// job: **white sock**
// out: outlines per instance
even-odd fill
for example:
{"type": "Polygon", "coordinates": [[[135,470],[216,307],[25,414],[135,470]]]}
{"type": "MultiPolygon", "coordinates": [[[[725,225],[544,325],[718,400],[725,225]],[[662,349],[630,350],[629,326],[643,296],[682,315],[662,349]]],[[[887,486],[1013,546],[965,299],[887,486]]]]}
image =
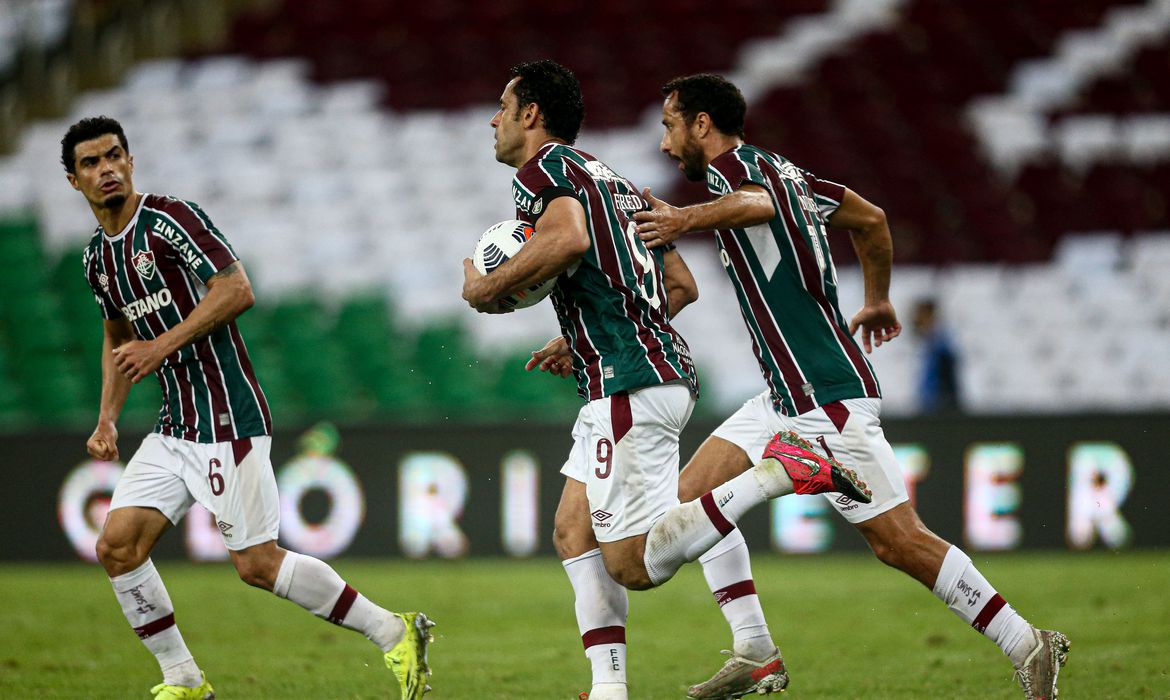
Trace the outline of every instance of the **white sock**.
{"type": "Polygon", "coordinates": [[[596,683],[591,688],[588,694],[588,700],[628,700],[628,691],[626,683],[596,683]]]}
{"type": "Polygon", "coordinates": [[[275,582],[273,593],[297,604],[318,616],[342,627],[361,632],[384,652],[393,647],[404,635],[404,625],[401,619],[371,602],[351,587],[326,563],[313,557],[288,551],[285,556],[275,582]]]}
{"type": "Polygon", "coordinates": [[[647,535],[644,558],[644,564],[650,579],[656,585],[660,585],[671,578],[683,564],[694,560],[735,529],[735,523],[751,508],[775,496],[768,494],[757,475],[757,467],[753,467],[693,501],[672,507],[651,528],[647,535]]]}
{"type": "Polygon", "coordinates": [[[734,642],[734,652],[738,655],[757,661],[761,661],[773,655],[777,650],[770,634],[752,578],[748,549],[741,532],[736,529],[698,558],[709,587],[732,631],[734,642]]]}
{"type": "Polygon", "coordinates": [[[995,642],[1015,664],[1021,663],[1034,646],[1036,638],[1031,625],[1014,610],[997,592],[978,570],[967,555],[956,547],[951,546],[946,555],[937,577],[933,593],[961,618],[975,629],[995,642]]]}
{"type": "Polygon", "coordinates": [[[187,647],[175,622],[173,606],[165,587],[151,560],[147,560],[135,570],[109,579],[126,618],[145,646],[157,659],[163,674],[163,683],[196,688],[202,681],[201,673],[187,647]]]}
{"type": "Polygon", "coordinates": [[[625,628],[628,611],[627,590],[612,579],[605,569],[599,548],[562,562],[575,594],[575,612],[586,655],[591,664],[593,688],[600,692],[591,692],[590,697],[624,698],[626,679],[626,649],[625,628]],[[617,685],[622,687],[600,687],[617,685]]]}

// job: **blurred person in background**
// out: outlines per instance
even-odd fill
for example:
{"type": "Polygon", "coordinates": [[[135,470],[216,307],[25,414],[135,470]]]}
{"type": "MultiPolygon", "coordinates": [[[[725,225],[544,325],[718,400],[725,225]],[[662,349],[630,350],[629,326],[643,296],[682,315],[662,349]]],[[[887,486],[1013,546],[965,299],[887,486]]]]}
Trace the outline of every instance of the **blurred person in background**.
{"type": "Polygon", "coordinates": [[[932,299],[921,299],[915,305],[912,318],[913,331],[921,343],[921,360],[917,394],[919,409],[922,413],[935,414],[957,412],[961,407],[958,373],[959,359],[949,333],[940,321],[936,301],[932,299]]]}
{"type": "Polygon", "coordinates": [[[254,303],[246,271],[226,239],[197,205],[171,197],[137,192],[132,182],[134,163],[122,125],[107,117],[86,118],[71,126],[61,142],[61,158],[70,184],[86,198],[99,225],[83,255],[84,273],[103,315],[102,388],[97,426],[86,444],[89,454],[102,461],[119,459],[117,420],[133,384],[153,374],[161,384],[163,401],[157,425],[132,457],[116,487],[96,548],[128,623],[158,662],[164,679],[150,690],[157,700],[208,700],[216,694],[190,653],[177,626],[169,594],[150,557],[157,540],[197,501],[213,513],[240,579],[289,600],[332,623],[360,632],[380,647],[386,663],[398,677],[403,698],[418,700],[427,689],[426,649],[432,623],[421,613],[390,613],[352,589],[326,562],[278,547],[279,500],[270,458],[272,418],[235,320],[254,303]]]}
{"type": "Polygon", "coordinates": [[[502,313],[497,300],[556,277],[552,297],[562,332],[527,364],[575,376],[579,395],[586,400],[573,429],[573,447],[561,472],[567,477],[555,517],[554,543],[574,591],[578,627],[593,674],[589,700],[626,700],[626,589],[643,590],[666,583],[683,565],[718,547],[718,564],[740,584],[733,589],[708,575],[715,596],[742,597],[742,604],[725,608],[725,616],[737,636],[745,632],[763,647],[765,663],[755,663],[756,685],[780,691],[788,681],[751,585],[747,550],[734,524],[749,508],[789,492],[846,491],[860,500],[869,497],[852,473],[782,434],[772,437],[757,466],[681,504],[679,500],[679,436],[693,409],[698,384],[686,344],[669,321],[698,295],[694,280],[678,252],[667,247],[649,251],[633,232],[633,214],[648,207],[634,185],[592,156],[572,147],[585,114],[579,83],[571,71],[549,60],[515,66],[492,119],[497,160],[517,169],[512,186],[517,218],[534,226],[535,234],[517,254],[484,276],[465,258],[463,298],[479,312],[502,313]]]}
{"type": "MultiPolygon", "coordinates": [[[[664,137],[659,145],[690,181],[706,181],[714,200],[677,209],[645,193],[653,211],[635,213],[640,237],[652,248],[669,245],[688,232],[715,230],[721,260],[733,284],[768,390],[751,400],[713,433],[687,466],[680,482],[698,492],[746,470],[761,456],[767,437],[785,429],[815,440],[825,453],[855,467],[874,492],[870,503],[829,495],[829,502],[863,535],[879,560],[919,580],[965,622],[995,642],[1011,660],[1027,698],[1055,697],[1057,673],[1067,657],[1068,641],[1062,633],[1034,628],[1011,607],[960,549],[939,538],[924,525],[910,503],[901,470],[880,426],[881,396],[877,378],[852,336],[859,331],[866,352],[897,337],[902,329],[888,295],[892,263],[892,239],[883,210],[842,185],[819,178],[772,152],[744,143],[745,100],[737,88],[719,75],[699,74],[672,80],[662,88],[664,137]],[[862,267],[865,297],[862,308],[847,324],[838,307],[836,274],[827,242],[828,226],[848,230],[862,267]]],[[[726,698],[718,677],[691,689],[691,697],[726,698]]]]}

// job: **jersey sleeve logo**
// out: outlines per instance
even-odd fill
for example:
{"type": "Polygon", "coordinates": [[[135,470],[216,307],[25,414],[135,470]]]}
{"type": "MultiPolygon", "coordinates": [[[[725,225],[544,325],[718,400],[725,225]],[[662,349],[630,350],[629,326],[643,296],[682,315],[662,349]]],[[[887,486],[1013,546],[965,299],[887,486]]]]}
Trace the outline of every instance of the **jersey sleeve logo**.
{"type": "Polygon", "coordinates": [[[132,258],[133,265],[141,277],[148,280],[154,277],[156,269],[155,258],[153,252],[149,251],[141,251],[132,258]]]}
{"type": "Polygon", "coordinates": [[[786,179],[794,181],[803,181],[804,179],[802,171],[791,162],[783,162],[778,169],[779,174],[786,179]]]}
{"type": "Polygon", "coordinates": [[[109,279],[107,273],[99,273],[98,278],[99,285],[103,292],[107,294],[109,293],[109,279]]]}
{"type": "Polygon", "coordinates": [[[624,181],[624,179],[602,162],[594,160],[595,161],[587,161],[583,166],[593,179],[603,181],[624,181]]]}

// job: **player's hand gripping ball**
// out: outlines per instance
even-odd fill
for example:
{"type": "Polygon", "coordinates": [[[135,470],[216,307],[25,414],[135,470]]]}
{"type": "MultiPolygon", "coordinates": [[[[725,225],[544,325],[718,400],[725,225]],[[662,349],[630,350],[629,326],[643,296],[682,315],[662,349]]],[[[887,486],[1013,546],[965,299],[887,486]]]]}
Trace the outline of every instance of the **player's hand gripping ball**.
{"type": "MultiPolygon", "coordinates": [[[[531,224],[517,220],[506,220],[492,226],[483,233],[478,242],[472,257],[473,264],[481,274],[488,274],[516,254],[533,236],[535,232],[531,224]]],[[[518,309],[530,307],[541,301],[552,291],[556,281],[555,277],[498,300],[499,305],[506,309],[518,309]]]]}

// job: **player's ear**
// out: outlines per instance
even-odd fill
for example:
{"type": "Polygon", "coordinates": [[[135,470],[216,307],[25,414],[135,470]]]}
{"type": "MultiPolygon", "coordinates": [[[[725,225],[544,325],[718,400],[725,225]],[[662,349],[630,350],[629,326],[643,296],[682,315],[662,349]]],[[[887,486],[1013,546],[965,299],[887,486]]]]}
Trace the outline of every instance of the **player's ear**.
{"type": "Polygon", "coordinates": [[[543,115],[537,102],[532,102],[524,107],[522,115],[522,122],[524,127],[529,128],[543,124],[543,115]]]}
{"type": "Polygon", "coordinates": [[[705,112],[700,112],[695,118],[692,123],[692,128],[695,136],[699,138],[704,138],[710,131],[712,127],[712,122],[709,114],[705,112]]]}
{"type": "Polygon", "coordinates": [[[72,173],[67,172],[66,175],[67,179],[73,188],[74,189],[80,191],[80,187],[77,180],[76,176],[72,173]]]}

